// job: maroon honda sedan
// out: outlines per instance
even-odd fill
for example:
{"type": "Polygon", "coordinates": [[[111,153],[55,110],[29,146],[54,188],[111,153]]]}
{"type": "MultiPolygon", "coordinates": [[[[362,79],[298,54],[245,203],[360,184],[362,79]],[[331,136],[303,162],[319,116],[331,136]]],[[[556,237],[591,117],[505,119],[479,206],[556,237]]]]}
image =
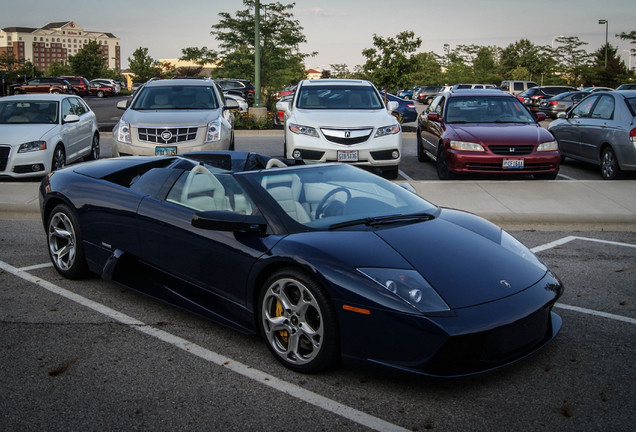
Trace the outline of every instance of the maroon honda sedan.
{"type": "Polygon", "coordinates": [[[530,174],[537,179],[554,179],[558,174],[561,159],[556,139],[537,122],[545,119],[545,114],[541,113],[532,114],[516,97],[498,90],[459,90],[439,94],[418,118],[417,139],[417,155],[420,162],[431,160],[436,162],[439,179],[454,178],[461,174],[530,174]]]}

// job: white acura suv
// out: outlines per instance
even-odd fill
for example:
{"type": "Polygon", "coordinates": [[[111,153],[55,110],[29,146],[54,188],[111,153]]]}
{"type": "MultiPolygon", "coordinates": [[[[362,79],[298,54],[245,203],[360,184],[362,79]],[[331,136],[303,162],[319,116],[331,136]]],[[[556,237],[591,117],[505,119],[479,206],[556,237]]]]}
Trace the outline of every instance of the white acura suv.
{"type": "Polygon", "coordinates": [[[291,102],[282,103],[285,113],[285,158],[301,159],[307,162],[341,162],[354,164],[377,171],[387,178],[396,178],[401,157],[402,143],[401,127],[396,118],[390,113],[398,107],[397,102],[388,102],[386,106],[383,99],[373,84],[367,81],[338,79],[302,80],[296,89],[294,97],[291,102]]]}

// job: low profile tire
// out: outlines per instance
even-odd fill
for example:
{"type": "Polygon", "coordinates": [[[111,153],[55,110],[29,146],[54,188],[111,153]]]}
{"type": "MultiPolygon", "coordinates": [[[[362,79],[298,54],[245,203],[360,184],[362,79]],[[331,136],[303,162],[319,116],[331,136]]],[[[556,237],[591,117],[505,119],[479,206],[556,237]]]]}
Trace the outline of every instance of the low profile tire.
{"type": "Polygon", "coordinates": [[[306,373],[315,373],[332,366],[339,357],[338,328],[334,308],[325,291],[315,279],[304,272],[290,267],[278,271],[268,278],[260,295],[258,305],[258,325],[268,347],[278,361],[291,370],[306,373]]]}
{"type": "Polygon", "coordinates": [[[80,279],[86,277],[89,273],[84,254],[81,231],[75,214],[66,204],[59,204],[51,212],[47,222],[47,242],[50,258],[56,270],[63,276],[70,279],[80,279]]]}
{"type": "Polygon", "coordinates": [[[66,164],[65,152],[64,147],[60,144],[58,144],[55,149],[53,154],[51,167],[51,171],[54,171],[63,168],[66,164]]]}
{"type": "Polygon", "coordinates": [[[95,133],[92,140],[91,149],[90,153],[84,158],[85,161],[89,161],[98,160],[100,156],[100,140],[99,133],[95,133]]]}
{"type": "Polygon", "coordinates": [[[603,179],[608,180],[615,180],[621,178],[621,170],[614,152],[611,147],[608,146],[603,149],[601,156],[601,163],[600,168],[603,179]]]}

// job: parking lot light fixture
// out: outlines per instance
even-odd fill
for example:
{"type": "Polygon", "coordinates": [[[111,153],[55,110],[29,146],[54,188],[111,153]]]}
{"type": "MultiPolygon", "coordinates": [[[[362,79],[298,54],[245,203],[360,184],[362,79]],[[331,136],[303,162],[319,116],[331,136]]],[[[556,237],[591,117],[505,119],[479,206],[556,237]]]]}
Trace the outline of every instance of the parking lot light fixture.
{"type": "Polygon", "coordinates": [[[598,22],[600,25],[604,24],[606,28],[605,29],[605,37],[605,69],[607,69],[608,46],[608,20],[602,19],[601,18],[598,22]]]}

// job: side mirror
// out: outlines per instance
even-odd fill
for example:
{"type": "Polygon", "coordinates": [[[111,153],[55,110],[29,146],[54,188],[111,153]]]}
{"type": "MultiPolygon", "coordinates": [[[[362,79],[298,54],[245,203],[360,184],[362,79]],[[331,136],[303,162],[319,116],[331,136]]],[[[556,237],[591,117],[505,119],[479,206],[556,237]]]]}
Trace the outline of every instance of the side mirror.
{"type": "Polygon", "coordinates": [[[70,115],[65,116],[63,120],[64,123],[73,123],[78,122],[80,121],[80,117],[78,115],[72,114],[68,114],[70,115]]]}
{"type": "Polygon", "coordinates": [[[252,232],[265,233],[267,227],[267,223],[265,219],[262,215],[248,215],[227,211],[206,211],[193,214],[191,223],[193,227],[210,230],[237,232],[252,232]]]}
{"type": "Polygon", "coordinates": [[[130,100],[128,98],[127,100],[123,100],[118,102],[117,104],[117,108],[122,110],[126,110],[128,106],[130,100]]]}
{"type": "Polygon", "coordinates": [[[224,109],[234,110],[235,109],[239,109],[239,105],[237,101],[233,99],[226,99],[226,103],[224,107],[224,109]]]}
{"type": "Polygon", "coordinates": [[[557,119],[562,119],[567,118],[567,116],[569,112],[569,111],[565,112],[559,112],[557,115],[557,119]]]}
{"type": "Polygon", "coordinates": [[[399,103],[396,101],[388,101],[387,105],[387,109],[389,112],[393,112],[397,110],[399,107],[399,103]]]}
{"type": "Polygon", "coordinates": [[[427,116],[428,120],[432,121],[439,122],[441,121],[440,117],[438,113],[428,113],[427,116]]]}
{"type": "Polygon", "coordinates": [[[276,106],[277,110],[281,110],[285,112],[289,112],[290,110],[290,102],[288,101],[280,101],[276,103],[276,106]]]}
{"type": "Polygon", "coordinates": [[[542,112],[536,112],[535,115],[535,119],[539,122],[546,120],[546,114],[542,112]]]}

